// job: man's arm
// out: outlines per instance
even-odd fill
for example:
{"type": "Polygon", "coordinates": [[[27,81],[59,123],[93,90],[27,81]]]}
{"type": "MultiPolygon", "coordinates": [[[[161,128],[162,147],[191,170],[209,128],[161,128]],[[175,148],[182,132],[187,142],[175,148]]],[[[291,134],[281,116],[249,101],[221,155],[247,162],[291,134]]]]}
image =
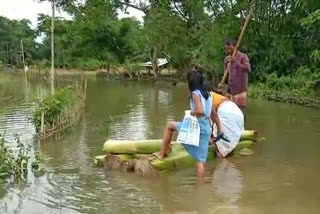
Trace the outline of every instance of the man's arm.
{"type": "Polygon", "coordinates": [[[217,130],[220,134],[222,131],[222,129],[221,122],[214,106],[212,108],[211,116],[211,120],[215,123],[217,127],[217,130]]]}
{"type": "Polygon", "coordinates": [[[242,56],[240,60],[240,63],[238,65],[240,66],[241,70],[245,72],[249,72],[251,71],[251,67],[249,59],[247,55],[246,54],[242,54],[242,56]]]}

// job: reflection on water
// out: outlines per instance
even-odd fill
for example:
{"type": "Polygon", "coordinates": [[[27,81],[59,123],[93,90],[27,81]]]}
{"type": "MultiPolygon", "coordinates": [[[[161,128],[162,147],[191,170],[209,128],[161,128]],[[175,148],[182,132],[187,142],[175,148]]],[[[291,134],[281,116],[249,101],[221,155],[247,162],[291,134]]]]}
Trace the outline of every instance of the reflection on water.
{"type": "Polygon", "coordinates": [[[35,132],[35,130],[32,124],[31,118],[32,114],[33,107],[34,106],[30,105],[21,104],[21,105],[14,107],[8,107],[4,109],[0,110],[0,126],[1,126],[0,130],[2,134],[5,134],[6,138],[7,141],[11,142],[15,141],[15,134],[19,134],[20,140],[24,141],[32,139],[33,135],[35,132]]]}
{"type": "MultiPolygon", "coordinates": [[[[29,183],[21,185],[0,186],[8,191],[0,191],[0,213],[141,213],[172,213],[176,214],[229,213],[271,213],[318,213],[320,193],[317,183],[320,173],[320,148],[319,139],[320,116],[319,111],[298,106],[255,100],[250,100],[247,116],[246,127],[257,129],[267,138],[267,142],[255,145],[255,155],[244,157],[233,157],[227,160],[214,161],[207,164],[207,174],[210,178],[210,183],[197,186],[193,167],[167,173],[155,179],[142,178],[133,174],[97,169],[93,163],[94,156],[102,154],[102,146],[106,139],[150,139],[161,138],[166,123],[170,120],[181,120],[188,105],[188,92],[185,85],[170,87],[143,82],[129,82],[105,81],[91,76],[88,81],[88,89],[86,113],[77,127],[57,141],[52,140],[42,143],[39,147],[47,173],[39,178],[29,174],[29,183]]],[[[6,102],[0,102],[0,132],[6,131],[10,144],[14,144],[14,134],[18,132],[28,146],[38,146],[34,139],[34,128],[30,120],[34,106],[33,101],[37,94],[46,94],[47,88],[36,82],[27,84],[15,76],[0,82],[0,91],[4,97],[13,97],[6,102]]]]}
{"type": "Polygon", "coordinates": [[[218,205],[216,209],[221,209],[221,212],[226,213],[226,212],[233,213],[238,213],[238,202],[240,198],[242,190],[243,184],[242,177],[240,172],[231,161],[227,159],[224,159],[219,161],[214,171],[213,176],[212,182],[215,190],[215,194],[220,197],[224,199],[224,204],[218,205]]]}
{"type": "Polygon", "coordinates": [[[119,118],[119,120],[114,121],[114,124],[111,129],[110,134],[112,138],[122,140],[126,139],[125,136],[133,136],[129,139],[134,140],[147,139],[147,133],[149,133],[149,129],[147,119],[142,104],[138,104],[140,105],[137,105],[134,111],[128,113],[126,116],[119,118]],[[126,134],[123,133],[125,132],[126,134]]]}

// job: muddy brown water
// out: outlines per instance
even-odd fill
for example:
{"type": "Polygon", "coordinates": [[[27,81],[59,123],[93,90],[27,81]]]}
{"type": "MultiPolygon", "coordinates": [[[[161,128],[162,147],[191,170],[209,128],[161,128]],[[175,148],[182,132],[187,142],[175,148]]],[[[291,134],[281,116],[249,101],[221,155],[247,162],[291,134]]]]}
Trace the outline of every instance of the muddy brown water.
{"type": "Polygon", "coordinates": [[[239,157],[232,157],[226,160],[207,163],[207,174],[212,183],[197,186],[193,167],[173,172],[167,173],[156,179],[150,179],[131,174],[127,174],[115,171],[104,171],[95,167],[93,163],[94,156],[102,154],[102,146],[107,138],[122,139],[148,139],[161,138],[166,122],[170,120],[181,120],[184,111],[188,106],[188,93],[184,84],[174,87],[167,83],[155,84],[144,82],[131,82],[107,81],[91,76],[88,81],[87,109],[79,125],[72,131],[66,134],[58,141],[52,140],[38,144],[34,138],[35,131],[30,119],[34,106],[34,98],[50,90],[35,80],[28,84],[20,77],[8,75],[0,84],[1,101],[0,106],[0,132],[5,132],[10,146],[15,144],[14,136],[16,132],[27,146],[38,147],[42,158],[46,161],[43,165],[47,172],[41,176],[35,176],[30,172],[27,184],[3,185],[0,189],[0,213],[140,213],[173,213],[177,214],[224,213],[319,213],[320,188],[318,184],[320,176],[320,111],[300,106],[256,100],[250,100],[246,120],[246,128],[258,130],[267,140],[254,146],[255,153],[251,156],[239,157]]]}

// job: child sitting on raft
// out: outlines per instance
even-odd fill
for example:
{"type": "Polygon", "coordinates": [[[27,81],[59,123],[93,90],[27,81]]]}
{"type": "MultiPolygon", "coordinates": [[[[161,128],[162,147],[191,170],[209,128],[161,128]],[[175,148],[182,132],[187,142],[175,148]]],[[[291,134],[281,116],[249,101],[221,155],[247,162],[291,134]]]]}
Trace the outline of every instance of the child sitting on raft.
{"type": "MultiPolygon", "coordinates": [[[[190,95],[190,101],[191,115],[196,116],[198,120],[200,128],[200,135],[199,146],[197,146],[182,144],[189,154],[197,161],[196,172],[198,178],[203,178],[204,174],[205,163],[207,159],[208,149],[211,132],[210,117],[213,119],[217,126],[217,130],[221,133],[221,127],[219,119],[217,113],[213,107],[213,100],[209,92],[205,88],[203,84],[203,76],[201,71],[197,68],[194,68],[187,73],[187,78],[190,95]]],[[[170,121],[172,122],[168,122],[167,127],[164,133],[162,146],[159,152],[154,153],[154,155],[161,160],[170,153],[171,149],[170,145],[172,137],[174,131],[179,131],[181,127],[182,122],[170,121]]]]}

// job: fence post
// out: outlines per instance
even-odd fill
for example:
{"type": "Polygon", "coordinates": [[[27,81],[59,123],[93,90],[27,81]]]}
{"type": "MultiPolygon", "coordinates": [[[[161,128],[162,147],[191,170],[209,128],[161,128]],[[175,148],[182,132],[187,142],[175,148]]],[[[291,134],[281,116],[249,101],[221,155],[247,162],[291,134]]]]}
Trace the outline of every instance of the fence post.
{"type": "Polygon", "coordinates": [[[41,126],[40,131],[42,135],[44,131],[44,118],[45,116],[44,111],[42,111],[41,116],[41,126]]]}

